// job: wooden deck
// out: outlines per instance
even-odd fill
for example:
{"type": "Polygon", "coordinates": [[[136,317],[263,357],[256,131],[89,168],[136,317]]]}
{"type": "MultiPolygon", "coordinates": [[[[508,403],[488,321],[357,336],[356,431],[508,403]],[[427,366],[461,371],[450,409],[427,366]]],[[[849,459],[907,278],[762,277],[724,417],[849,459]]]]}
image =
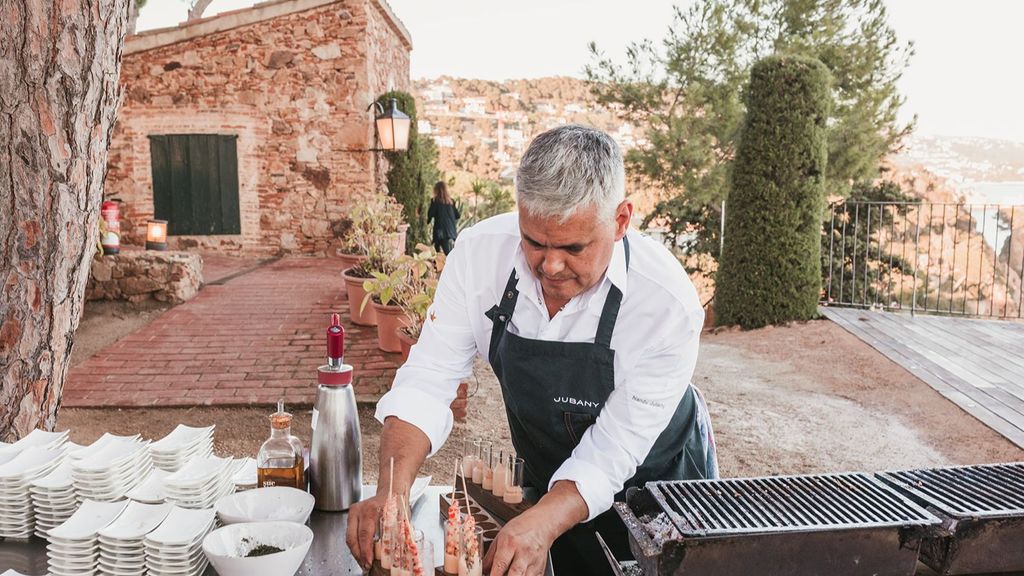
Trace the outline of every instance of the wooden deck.
{"type": "Polygon", "coordinates": [[[1024,449],[1024,322],[974,319],[871,311],[850,308],[820,307],[823,314],[909,371],[966,411],[1024,449]]]}

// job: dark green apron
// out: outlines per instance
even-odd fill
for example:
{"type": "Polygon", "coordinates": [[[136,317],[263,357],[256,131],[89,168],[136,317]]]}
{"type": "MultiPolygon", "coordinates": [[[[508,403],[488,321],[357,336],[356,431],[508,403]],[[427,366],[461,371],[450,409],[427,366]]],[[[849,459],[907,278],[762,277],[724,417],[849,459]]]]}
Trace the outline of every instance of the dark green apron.
{"type": "MultiPolygon", "coordinates": [[[[595,421],[604,403],[614,389],[614,351],[609,347],[622,297],[621,291],[613,284],[606,299],[593,343],[533,340],[521,337],[506,331],[518,299],[517,278],[513,269],[500,302],[485,314],[494,322],[489,349],[489,361],[501,385],[513,443],[518,454],[525,462],[524,483],[545,492],[553,474],[571,454],[585,432],[595,421]]],[[[706,413],[693,388],[689,386],[668,425],[656,441],[650,453],[615,499],[621,500],[626,489],[654,480],[669,480],[717,477],[713,438],[706,413]]],[[[594,534],[598,530],[620,561],[632,558],[624,526],[614,511],[609,510],[591,521],[578,525],[556,541],[551,551],[556,576],[612,574],[594,534]]],[[[629,242],[624,238],[627,272],[629,264],[629,242]]]]}

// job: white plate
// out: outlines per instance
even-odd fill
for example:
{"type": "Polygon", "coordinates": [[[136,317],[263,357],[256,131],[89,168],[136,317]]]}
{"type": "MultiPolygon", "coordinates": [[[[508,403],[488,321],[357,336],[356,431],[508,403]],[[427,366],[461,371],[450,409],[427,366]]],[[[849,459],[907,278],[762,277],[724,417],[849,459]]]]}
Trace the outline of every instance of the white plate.
{"type": "Polygon", "coordinates": [[[148,452],[139,452],[147,450],[148,442],[140,441],[135,441],[129,443],[115,442],[109,443],[88,457],[73,461],[73,475],[96,473],[102,473],[112,470],[116,470],[140,457],[148,457],[148,452]]]}
{"type": "Polygon", "coordinates": [[[72,450],[69,454],[72,460],[77,460],[88,459],[93,457],[108,446],[113,445],[118,445],[127,448],[139,442],[140,435],[136,434],[132,436],[120,436],[108,433],[104,433],[101,437],[89,445],[76,450],[72,450]]]}
{"type": "Polygon", "coordinates": [[[165,498],[164,491],[164,481],[170,472],[157,468],[153,468],[149,473],[139,484],[125,495],[127,498],[138,501],[152,503],[162,502],[165,498]]]}
{"type": "Polygon", "coordinates": [[[116,520],[97,532],[101,539],[116,540],[136,540],[141,538],[158,527],[164,520],[170,512],[172,507],[170,504],[147,504],[135,502],[130,502],[116,520]]]}
{"type": "Polygon", "coordinates": [[[85,500],[81,506],[69,520],[60,526],[49,531],[50,541],[72,541],[95,537],[97,532],[108,525],[120,515],[127,505],[126,501],[108,503],[85,500]]]}
{"type": "Polygon", "coordinates": [[[67,440],[69,431],[53,432],[49,432],[38,429],[34,429],[29,434],[12,444],[6,446],[0,447],[0,450],[15,450],[20,451],[32,446],[58,446],[67,440]]]}
{"type": "Polygon", "coordinates": [[[213,456],[206,458],[197,458],[190,461],[178,471],[167,477],[165,483],[169,489],[182,489],[206,484],[211,478],[219,477],[232,462],[232,458],[224,458],[213,456]]]}
{"type": "Polygon", "coordinates": [[[239,467],[232,476],[232,480],[235,485],[240,485],[247,486],[257,484],[257,464],[255,459],[247,457],[243,459],[239,467]]]}
{"type": "Polygon", "coordinates": [[[36,446],[30,446],[21,451],[18,455],[0,466],[0,484],[23,483],[26,476],[31,476],[33,480],[45,470],[47,474],[51,471],[61,462],[57,461],[65,455],[63,449],[57,448],[50,449],[36,446]]]}
{"type": "Polygon", "coordinates": [[[214,432],[215,426],[211,426],[200,428],[187,426],[183,424],[179,424],[173,431],[163,438],[152,443],[151,448],[153,452],[158,452],[163,453],[179,451],[184,448],[188,448],[204,439],[211,438],[214,432]]]}
{"type": "Polygon", "coordinates": [[[146,536],[146,544],[158,549],[167,546],[190,544],[212,526],[215,518],[215,513],[213,509],[197,510],[189,510],[175,506],[158,528],[146,536]]]}

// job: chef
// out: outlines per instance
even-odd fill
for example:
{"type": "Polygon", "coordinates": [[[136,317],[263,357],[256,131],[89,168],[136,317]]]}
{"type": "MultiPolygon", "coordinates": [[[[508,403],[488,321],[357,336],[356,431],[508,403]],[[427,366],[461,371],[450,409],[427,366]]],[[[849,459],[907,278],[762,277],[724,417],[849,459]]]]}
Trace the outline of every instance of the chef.
{"type": "Polygon", "coordinates": [[[524,483],[543,493],[538,503],[503,527],[483,563],[492,576],[542,575],[550,551],[557,576],[611,574],[594,533],[599,532],[620,559],[631,557],[624,527],[610,506],[626,489],[650,481],[717,477],[713,439],[704,402],[691,384],[704,315],[696,291],[676,258],[661,244],[629,229],[634,207],[625,197],[623,156],[614,140],[602,131],[571,124],[538,135],[527,149],[516,174],[517,211],[485,220],[462,233],[446,263],[417,345],[396,375],[393,387],[377,404],[376,416],[383,424],[378,495],[351,507],[347,543],[364,567],[372,560],[372,541],[388,490],[389,462],[394,457],[394,492],[407,493],[423,461],[443,445],[454,425],[450,407],[460,382],[471,374],[476,354],[488,360],[500,383],[514,448],[525,461],[524,483]]]}

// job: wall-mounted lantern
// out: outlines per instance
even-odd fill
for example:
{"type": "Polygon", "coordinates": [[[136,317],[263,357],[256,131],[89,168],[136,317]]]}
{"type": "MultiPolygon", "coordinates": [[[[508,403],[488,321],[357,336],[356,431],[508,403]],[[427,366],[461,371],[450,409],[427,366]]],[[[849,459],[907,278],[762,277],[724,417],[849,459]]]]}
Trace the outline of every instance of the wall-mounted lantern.
{"type": "Polygon", "coordinates": [[[368,109],[376,109],[378,112],[375,118],[375,126],[377,138],[380,143],[380,148],[372,148],[373,151],[403,151],[408,149],[411,120],[409,116],[397,108],[397,98],[390,98],[390,110],[386,110],[379,102],[373,102],[368,109]]]}
{"type": "Polygon", "coordinates": [[[147,237],[145,246],[147,250],[157,250],[162,251],[167,250],[167,220],[149,220],[147,223],[147,237]]]}

